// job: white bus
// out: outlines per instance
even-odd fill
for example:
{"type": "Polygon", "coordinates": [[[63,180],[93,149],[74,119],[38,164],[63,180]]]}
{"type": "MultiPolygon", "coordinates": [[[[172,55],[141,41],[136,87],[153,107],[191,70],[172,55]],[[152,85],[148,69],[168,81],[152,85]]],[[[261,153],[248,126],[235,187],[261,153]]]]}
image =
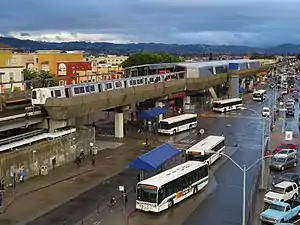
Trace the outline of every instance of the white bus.
{"type": "Polygon", "coordinates": [[[252,95],[253,101],[263,101],[265,100],[267,91],[265,90],[256,90],[258,91],[254,91],[252,95]]]}
{"type": "Polygon", "coordinates": [[[222,112],[222,113],[225,112],[239,109],[243,106],[243,102],[241,98],[233,98],[229,99],[223,100],[218,100],[213,102],[213,111],[222,112]]]}
{"type": "Polygon", "coordinates": [[[208,173],[208,165],[205,163],[197,161],[189,161],[182,164],[160,173],[152,177],[142,181],[137,184],[136,197],[136,208],[143,211],[160,212],[169,208],[178,203],[184,199],[196,193],[205,187],[208,183],[209,176],[208,173]]]}
{"type": "Polygon", "coordinates": [[[197,127],[197,114],[184,114],[165,119],[159,121],[159,124],[158,133],[171,135],[187,130],[192,129],[197,127]]]}
{"type": "Polygon", "coordinates": [[[186,150],[186,156],[187,160],[194,160],[198,161],[205,162],[209,165],[212,165],[216,160],[220,158],[222,153],[224,153],[225,149],[225,137],[221,136],[208,136],[203,140],[199,142],[190,148],[186,150]],[[209,151],[212,151],[216,153],[209,153],[209,151]]]}

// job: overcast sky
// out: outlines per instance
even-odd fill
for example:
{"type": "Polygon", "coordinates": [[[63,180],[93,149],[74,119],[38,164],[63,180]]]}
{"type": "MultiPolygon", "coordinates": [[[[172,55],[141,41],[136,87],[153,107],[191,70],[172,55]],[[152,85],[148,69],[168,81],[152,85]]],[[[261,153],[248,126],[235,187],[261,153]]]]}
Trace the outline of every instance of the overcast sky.
{"type": "Polygon", "coordinates": [[[0,35],[13,36],[18,38],[51,41],[67,41],[74,40],[97,41],[104,41],[120,43],[133,42],[153,42],[187,44],[227,44],[261,46],[270,46],[285,43],[300,43],[300,12],[300,0],[287,0],[283,1],[275,0],[181,0],[55,0],[48,1],[44,0],[2,0],[0,14],[0,35]]]}

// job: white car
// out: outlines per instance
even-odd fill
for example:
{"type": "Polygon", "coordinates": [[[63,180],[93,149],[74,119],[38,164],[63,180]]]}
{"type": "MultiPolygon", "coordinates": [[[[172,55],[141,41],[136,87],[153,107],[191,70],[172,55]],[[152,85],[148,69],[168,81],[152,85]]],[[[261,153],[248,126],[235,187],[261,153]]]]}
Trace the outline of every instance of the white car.
{"type": "Polygon", "coordinates": [[[277,154],[274,155],[275,158],[283,158],[292,157],[296,158],[297,156],[297,151],[293,149],[284,149],[280,150],[277,154]]]}
{"type": "Polygon", "coordinates": [[[284,94],[288,94],[287,90],[282,90],[281,94],[284,95],[284,94]]]}
{"type": "Polygon", "coordinates": [[[263,107],[262,114],[263,117],[269,117],[270,115],[270,108],[268,107],[263,107]]]}
{"type": "Polygon", "coordinates": [[[273,202],[274,201],[286,201],[292,199],[296,199],[298,195],[298,186],[296,183],[287,181],[284,181],[280,183],[275,185],[270,191],[265,194],[264,198],[264,202],[269,204],[273,202]]]}

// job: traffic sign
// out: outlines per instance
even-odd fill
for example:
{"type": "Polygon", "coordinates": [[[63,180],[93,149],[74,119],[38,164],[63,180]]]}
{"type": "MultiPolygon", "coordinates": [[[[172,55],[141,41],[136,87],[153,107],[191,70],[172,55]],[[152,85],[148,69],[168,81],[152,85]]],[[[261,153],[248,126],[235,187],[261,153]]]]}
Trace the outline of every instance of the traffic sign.
{"type": "Polygon", "coordinates": [[[292,139],[293,141],[293,131],[285,131],[285,140],[291,141],[292,139]]]}
{"type": "Polygon", "coordinates": [[[205,130],[204,132],[204,129],[200,129],[199,133],[200,131],[200,134],[204,134],[205,130]]]}

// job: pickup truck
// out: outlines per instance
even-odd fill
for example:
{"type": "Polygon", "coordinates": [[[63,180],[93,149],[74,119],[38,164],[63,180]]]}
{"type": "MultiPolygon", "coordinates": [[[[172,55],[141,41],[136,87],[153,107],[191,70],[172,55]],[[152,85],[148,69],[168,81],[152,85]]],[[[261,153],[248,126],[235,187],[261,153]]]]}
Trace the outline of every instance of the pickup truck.
{"type": "Polygon", "coordinates": [[[260,219],[263,225],[264,224],[266,223],[269,224],[284,223],[289,221],[300,213],[300,201],[298,200],[289,200],[285,202],[280,202],[276,201],[272,202],[268,208],[260,214],[260,219]]]}

